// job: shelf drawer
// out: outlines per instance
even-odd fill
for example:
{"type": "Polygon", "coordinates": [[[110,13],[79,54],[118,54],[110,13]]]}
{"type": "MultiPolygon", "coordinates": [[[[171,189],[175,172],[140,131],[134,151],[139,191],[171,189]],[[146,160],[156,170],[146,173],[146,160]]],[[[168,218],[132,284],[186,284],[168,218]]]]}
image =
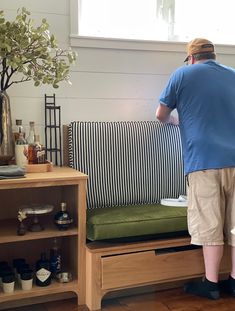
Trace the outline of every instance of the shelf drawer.
{"type": "Polygon", "coordinates": [[[172,252],[167,250],[165,252],[152,250],[134,253],[103,257],[101,258],[102,278],[102,289],[122,288],[126,286],[136,285],[145,284],[143,283],[161,282],[169,280],[174,280],[195,276],[204,273],[204,269],[203,258],[201,249],[192,249],[188,250],[172,252]]]}

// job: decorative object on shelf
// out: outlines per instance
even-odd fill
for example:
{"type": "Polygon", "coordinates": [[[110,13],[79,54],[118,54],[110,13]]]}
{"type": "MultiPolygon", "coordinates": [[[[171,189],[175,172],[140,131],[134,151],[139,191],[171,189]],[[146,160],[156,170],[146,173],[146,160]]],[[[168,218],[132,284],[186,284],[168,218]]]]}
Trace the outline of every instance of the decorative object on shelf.
{"type": "Polygon", "coordinates": [[[45,93],[45,136],[46,154],[48,160],[52,161],[55,165],[59,165],[62,166],[62,144],[61,123],[61,107],[56,105],[55,94],[52,95],[54,96],[46,95],[45,93]]]}
{"type": "Polygon", "coordinates": [[[6,274],[6,275],[2,277],[3,291],[5,293],[13,293],[14,291],[15,282],[15,278],[13,273],[9,274],[6,274]]]}
{"type": "Polygon", "coordinates": [[[34,232],[38,232],[44,230],[44,228],[40,223],[38,217],[39,215],[46,214],[50,212],[55,208],[53,207],[55,206],[46,204],[47,205],[35,204],[31,204],[33,205],[25,206],[21,206],[18,212],[18,219],[20,223],[17,232],[18,235],[22,235],[26,233],[25,227],[23,223],[23,220],[27,218],[28,215],[33,215],[33,221],[30,225],[28,229],[30,231],[34,232]]]}
{"type": "Polygon", "coordinates": [[[25,261],[25,263],[23,263],[17,267],[17,280],[20,285],[21,283],[21,273],[22,273],[27,270],[29,270],[29,263],[28,265],[25,261]]]}
{"type": "Polygon", "coordinates": [[[42,84],[51,84],[55,89],[59,87],[59,82],[66,81],[71,84],[69,80],[69,70],[70,66],[76,59],[76,53],[70,49],[65,50],[58,47],[55,36],[50,34],[49,29],[49,25],[45,18],[40,25],[34,28],[33,21],[29,16],[30,12],[23,8],[18,10],[16,18],[12,21],[5,20],[3,11],[0,11],[0,102],[0,165],[8,164],[14,155],[14,143],[12,131],[12,126],[9,97],[6,92],[9,87],[15,84],[33,80],[34,86],[38,86],[42,84]]]}
{"type": "Polygon", "coordinates": [[[51,162],[46,161],[46,163],[42,164],[27,164],[25,167],[26,172],[29,173],[42,173],[49,172],[53,171],[53,163],[51,162]]]}
{"type": "Polygon", "coordinates": [[[67,204],[65,202],[61,202],[60,206],[61,210],[55,214],[54,219],[54,221],[57,226],[59,230],[67,230],[72,223],[73,223],[73,219],[70,216],[68,211],[67,210],[67,204]]]}
{"type": "Polygon", "coordinates": [[[22,271],[20,275],[21,284],[22,288],[22,290],[30,290],[32,289],[33,281],[33,270],[29,269],[25,269],[27,270],[22,271]]]}
{"type": "MultiPolygon", "coordinates": [[[[0,94],[0,165],[4,165],[9,163],[14,156],[14,138],[12,132],[12,122],[11,118],[10,101],[9,97],[5,91],[1,89],[0,94]]],[[[0,44],[0,71],[1,69],[1,42],[0,44]]],[[[1,78],[3,74],[0,74],[1,78]]],[[[1,28],[1,23],[0,25],[0,30],[1,28]]],[[[0,36],[1,38],[1,33],[0,36]]]]}
{"type": "Polygon", "coordinates": [[[20,211],[18,211],[18,216],[19,224],[17,230],[17,235],[21,236],[24,235],[25,235],[26,231],[26,228],[23,222],[23,220],[27,217],[26,214],[20,211]]]}
{"type": "Polygon", "coordinates": [[[60,272],[62,273],[58,273],[56,276],[56,280],[61,283],[67,283],[71,281],[72,281],[72,274],[69,272],[60,272]]]}
{"type": "Polygon", "coordinates": [[[0,289],[3,285],[3,277],[7,275],[12,274],[13,272],[11,268],[8,264],[7,262],[1,262],[0,269],[0,289]]]}

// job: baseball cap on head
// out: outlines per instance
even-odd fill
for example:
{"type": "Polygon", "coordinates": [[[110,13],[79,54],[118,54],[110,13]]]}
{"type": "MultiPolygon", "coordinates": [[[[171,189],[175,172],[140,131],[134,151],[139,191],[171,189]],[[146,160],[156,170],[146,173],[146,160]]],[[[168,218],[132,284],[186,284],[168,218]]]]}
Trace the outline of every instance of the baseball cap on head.
{"type": "Polygon", "coordinates": [[[189,56],[191,55],[203,53],[207,53],[214,52],[214,44],[210,41],[206,39],[202,38],[196,38],[188,43],[187,48],[187,56],[184,62],[188,61],[189,56]]]}

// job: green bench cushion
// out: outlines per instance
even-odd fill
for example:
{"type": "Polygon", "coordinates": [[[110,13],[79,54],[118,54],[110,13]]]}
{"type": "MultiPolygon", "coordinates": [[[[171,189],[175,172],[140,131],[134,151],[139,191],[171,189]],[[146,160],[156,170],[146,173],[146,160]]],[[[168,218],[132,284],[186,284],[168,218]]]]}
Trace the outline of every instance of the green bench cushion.
{"type": "Polygon", "coordinates": [[[99,240],[120,238],[140,236],[153,235],[168,233],[187,231],[187,207],[177,207],[165,206],[158,204],[145,205],[141,204],[142,205],[133,205],[122,207],[91,209],[87,211],[87,238],[92,241],[99,240]]]}

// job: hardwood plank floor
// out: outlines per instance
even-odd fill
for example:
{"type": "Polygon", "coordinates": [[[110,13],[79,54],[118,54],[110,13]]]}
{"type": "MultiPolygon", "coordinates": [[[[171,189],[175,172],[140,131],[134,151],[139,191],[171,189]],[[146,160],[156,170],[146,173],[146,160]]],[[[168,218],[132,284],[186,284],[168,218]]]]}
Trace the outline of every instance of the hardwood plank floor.
{"type": "MultiPolygon", "coordinates": [[[[214,301],[203,298],[197,297],[184,293],[182,287],[176,289],[160,291],[152,293],[142,294],[112,299],[106,299],[102,301],[102,311],[174,311],[235,311],[235,298],[230,297],[223,294],[220,300],[214,301]]],[[[76,299],[69,299],[62,301],[52,302],[36,305],[12,309],[8,309],[8,311],[88,311],[88,308],[84,306],[76,306],[76,299]]]]}

